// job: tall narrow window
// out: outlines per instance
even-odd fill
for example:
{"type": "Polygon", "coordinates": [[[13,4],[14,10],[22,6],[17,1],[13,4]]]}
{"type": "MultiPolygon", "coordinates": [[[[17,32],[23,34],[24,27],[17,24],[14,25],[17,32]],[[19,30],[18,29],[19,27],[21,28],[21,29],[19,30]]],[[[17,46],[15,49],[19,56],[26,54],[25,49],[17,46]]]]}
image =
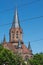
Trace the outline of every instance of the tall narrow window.
{"type": "Polygon", "coordinates": [[[12,41],[14,41],[14,34],[12,34],[12,41]]]}
{"type": "Polygon", "coordinates": [[[18,38],[18,30],[16,33],[16,38],[18,38]]]}
{"type": "Polygon", "coordinates": [[[12,34],[12,38],[14,38],[14,34],[12,34]]]}
{"type": "Polygon", "coordinates": [[[18,34],[16,34],[16,38],[18,38],[18,34]]]}

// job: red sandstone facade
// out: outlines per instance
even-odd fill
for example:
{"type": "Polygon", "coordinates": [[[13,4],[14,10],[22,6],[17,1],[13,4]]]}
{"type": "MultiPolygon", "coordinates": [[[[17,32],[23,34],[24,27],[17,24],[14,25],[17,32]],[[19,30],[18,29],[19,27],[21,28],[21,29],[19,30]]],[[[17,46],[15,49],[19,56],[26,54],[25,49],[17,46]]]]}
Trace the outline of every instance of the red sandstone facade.
{"type": "Polygon", "coordinates": [[[29,46],[28,48],[27,48],[24,43],[22,39],[22,35],[23,31],[20,26],[18,18],[17,8],[14,16],[14,19],[12,25],[12,26],[9,31],[9,42],[6,42],[5,37],[4,35],[3,47],[8,49],[12,51],[16,54],[20,54],[23,58],[24,60],[28,60],[27,59],[32,57],[32,51],[29,46]]]}

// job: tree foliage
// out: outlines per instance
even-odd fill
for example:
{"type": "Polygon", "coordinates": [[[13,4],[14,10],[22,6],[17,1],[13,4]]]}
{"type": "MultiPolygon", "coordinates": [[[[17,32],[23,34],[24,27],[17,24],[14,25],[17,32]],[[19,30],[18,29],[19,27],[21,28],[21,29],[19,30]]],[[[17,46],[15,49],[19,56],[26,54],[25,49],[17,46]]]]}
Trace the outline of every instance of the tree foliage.
{"type": "Polygon", "coordinates": [[[43,53],[39,53],[41,54],[37,54],[33,55],[33,58],[28,60],[28,63],[31,65],[43,65],[43,53]]]}
{"type": "Polygon", "coordinates": [[[0,45],[0,65],[6,64],[4,65],[8,64],[9,65],[20,65],[22,62],[22,65],[25,65],[23,59],[22,61],[22,57],[18,55],[15,54],[9,50],[2,47],[4,46],[0,45]]]}

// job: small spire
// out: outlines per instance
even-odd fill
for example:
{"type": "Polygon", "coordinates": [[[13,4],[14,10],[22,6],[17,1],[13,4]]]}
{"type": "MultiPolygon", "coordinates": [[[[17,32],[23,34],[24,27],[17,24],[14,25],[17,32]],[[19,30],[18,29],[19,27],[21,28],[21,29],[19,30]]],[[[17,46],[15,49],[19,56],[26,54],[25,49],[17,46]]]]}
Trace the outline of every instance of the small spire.
{"type": "Polygon", "coordinates": [[[4,34],[4,37],[3,42],[6,42],[6,38],[4,34]]]}
{"type": "Polygon", "coordinates": [[[29,41],[28,48],[30,50],[31,50],[31,46],[29,41]]]}
{"type": "Polygon", "coordinates": [[[12,26],[12,28],[20,28],[19,20],[18,16],[17,7],[16,9],[13,21],[12,26]]]}
{"type": "Polygon", "coordinates": [[[21,48],[21,43],[19,39],[18,43],[18,47],[21,48]]]}

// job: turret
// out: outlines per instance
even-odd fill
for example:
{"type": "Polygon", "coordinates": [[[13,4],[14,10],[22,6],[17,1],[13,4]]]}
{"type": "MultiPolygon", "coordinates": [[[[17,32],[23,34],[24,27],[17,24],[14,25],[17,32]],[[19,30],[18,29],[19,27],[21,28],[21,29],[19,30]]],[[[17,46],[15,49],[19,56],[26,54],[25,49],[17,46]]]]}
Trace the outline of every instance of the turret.
{"type": "Polygon", "coordinates": [[[7,42],[6,41],[6,38],[4,34],[3,43],[7,42]]]}
{"type": "Polygon", "coordinates": [[[30,50],[31,50],[31,46],[29,41],[28,48],[30,50]]]}

